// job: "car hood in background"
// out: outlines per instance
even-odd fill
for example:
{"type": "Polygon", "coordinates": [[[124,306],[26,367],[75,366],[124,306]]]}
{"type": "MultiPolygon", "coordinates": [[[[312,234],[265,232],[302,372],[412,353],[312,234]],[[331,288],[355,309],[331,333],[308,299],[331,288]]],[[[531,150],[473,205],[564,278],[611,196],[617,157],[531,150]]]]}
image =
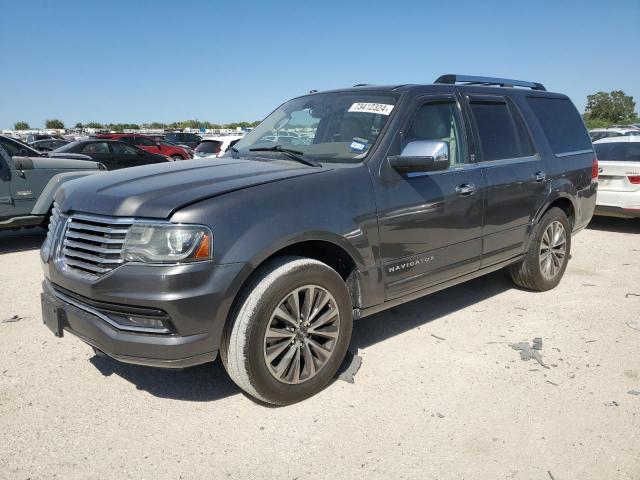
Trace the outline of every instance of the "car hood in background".
{"type": "Polygon", "coordinates": [[[79,160],[92,160],[92,157],[84,154],[72,153],[58,153],[53,151],[51,152],[46,152],[46,156],[50,158],[63,158],[79,160]]]}
{"type": "Polygon", "coordinates": [[[83,159],[71,159],[67,157],[13,157],[13,161],[17,168],[51,169],[62,170],[80,170],[87,169],[94,170],[98,169],[98,163],[94,161],[89,157],[82,155],[83,159]]]}
{"type": "Polygon", "coordinates": [[[287,161],[268,160],[264,161],[225,158],[220,162],[213,163],[208,160],[194,160],[187,162],[175,162],[149,165],[119,170],[76,180],[62,186],[55,197],[59,206],[63,212],[80,212],[123,217],[167,218],[180,208],[208,198],[252,186],[331,170],[327,167],[319,168],[306,166],[287,161]]]}

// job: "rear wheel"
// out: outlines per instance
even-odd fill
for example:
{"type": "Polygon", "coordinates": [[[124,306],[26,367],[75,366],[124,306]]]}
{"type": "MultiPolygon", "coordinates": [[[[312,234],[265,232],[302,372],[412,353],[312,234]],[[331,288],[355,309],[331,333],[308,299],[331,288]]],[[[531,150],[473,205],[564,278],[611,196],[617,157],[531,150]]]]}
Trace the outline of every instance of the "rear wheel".
{"type": "Polygon", "coordinates": [[[175,155],[171,155],[171,158],[175,161],[180,161],[185,159],[180,155],[178,154],[173,154],[175,155]]]}
{"type": "Polygon", "coordinates": [[[286,257],[268,264],[247,289],[234,319],[226,328],[221,347],[221,357],[229,375],[237,385],[250,395],[264,402],[283,405],[300,401],[322,390],[333,378],[343,359],[350,341],[352,325],[352,309],[349,294],[343,279],[327,265],[315,260],[297,257],[286,257]]]}
{"type": "Polygon", "coordinates": [[[530,245],[525,257],[522,261],[510,267],[511,279],[519,286],[536,291],[547,291],[558,285],[566,269],[570,253],[571,241],[571,230],[570,223],[564,211],[555,207],[547,211],[533,230],[530,245]]]}

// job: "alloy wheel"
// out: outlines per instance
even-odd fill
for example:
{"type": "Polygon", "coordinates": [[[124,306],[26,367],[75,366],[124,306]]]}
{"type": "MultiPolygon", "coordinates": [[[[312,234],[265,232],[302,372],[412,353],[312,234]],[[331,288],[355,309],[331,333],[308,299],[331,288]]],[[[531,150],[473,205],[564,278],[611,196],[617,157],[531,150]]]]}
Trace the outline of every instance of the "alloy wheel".
{"type": "Polygon", "coordinates": [[[339,336],[340,316],[335,299],[327,290],[317,285],[305,285],[290,292],[281,300],[271,315],[264,337],[264,359],[271,375],[278,381],[289,384],[298,384],[306,381],[317,375],[331,357],[339,336]]]}
{"type": "Polygon", "coordinates": [[[539,258],[540,268],[543,275],[547,278],[551,279],[555,277],[561,269],[566,258],[566,241],[567,241],[565,229],[563,225],[560,221],[555,220],[547,226],[541,240],[539,258]]]}

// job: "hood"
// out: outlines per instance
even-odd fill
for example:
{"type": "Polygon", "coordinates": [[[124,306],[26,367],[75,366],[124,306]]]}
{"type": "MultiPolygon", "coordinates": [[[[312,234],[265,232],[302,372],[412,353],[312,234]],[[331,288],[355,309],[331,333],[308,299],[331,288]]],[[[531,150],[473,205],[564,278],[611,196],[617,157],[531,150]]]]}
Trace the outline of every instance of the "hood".
{"type": "Polygon", "coordinates": [[[89,156],[84,154],[72,153],[64,153],[50,152],[46,152],[46,156],[50,158],[63,158],[79,160],[92,160],[92,157],[89,156]]]}
{"type": "Polygon", "coordinates": [[[16,168],[29,169],[43,169],[66,170],[83,170],[87,169],[94,170],[98,169],[98,163],[94,161],[89,161],[64,158],[36,157],[13,157],[13,162],[16,168]]]}
{"type": "Polygon", "coordinates": [[[202,200],[244,188],[300,176],[321,173],[332,169],[327,167],[319,168],[310,167],[287,161],[270,160],[265,161],[225,158],[220,162],[213,163],[209,160],[193,160],[186,162],[171,162],[124,169],[86,177],[63,185],[56,195],[56,201],[63,212],[71,211],[123,217],[167,218],[180,208],[202,200]]]}

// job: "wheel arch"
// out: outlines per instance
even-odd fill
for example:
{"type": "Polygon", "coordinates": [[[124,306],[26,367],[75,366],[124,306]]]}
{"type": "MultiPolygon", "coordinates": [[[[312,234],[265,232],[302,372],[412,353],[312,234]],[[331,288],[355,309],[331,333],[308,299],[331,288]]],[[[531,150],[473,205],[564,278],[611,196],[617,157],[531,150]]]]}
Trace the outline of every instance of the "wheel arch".
{"type": "Polygon", "coordinates": [[[247,263],[247,268],[243,270],[242,277],[237,283],[233,299],[225,320],[225,326],[230,324],[237,312],[247,291],[253,284],[268,264],[274,259],[287,256],[294,256],[311,258],[326,264],[337,272],[345,282],[353,306],[355,307],[361,304],[362,288],[362,280],[356,259],[346,246],[334,238],[330,239],[326,236],[317,236],[313,236],[291,239],[260,254],[247,263]]]}
{"type": "Polygon", "coordinates": [[[250,272],[240,288],[238,296],[242,293],[253,277],[259,273],[262,267],[273,259],[285,256],[296,256],[314,259],[326,264],[337,272],[345,282],[349,290],[353,305],[358,305],[360,297],[360,283],[358,266],[362,260],[355,250],[345,241],[339,237],[326,234],[317,234],[308,236],[292,238],[259,254],[249,262],[252,267],[250,272]]]}
{"type": "Polygon", "coordinates": [[[562,209],[568,217],[572,229],[575,227],[577,211],[574,198],[577,193],[577,191],[569,185],[565,185],[564,188],[557,188],[552,190],[551,193],[538,211],[532,223],[537,224],[547,211],[555,207],[562,209]]]}

